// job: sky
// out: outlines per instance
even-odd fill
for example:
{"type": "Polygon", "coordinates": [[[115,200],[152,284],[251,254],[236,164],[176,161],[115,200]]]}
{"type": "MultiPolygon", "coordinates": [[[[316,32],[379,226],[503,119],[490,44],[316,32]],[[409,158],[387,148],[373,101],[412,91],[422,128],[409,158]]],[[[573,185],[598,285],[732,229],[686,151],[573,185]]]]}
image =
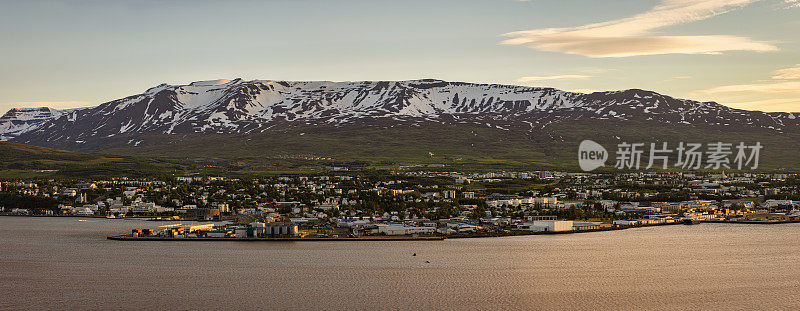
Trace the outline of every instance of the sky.
{"type": "Polygon", "coordinates": [[[527,0],[264,0],[215,1],[197,0],[112,0],[12,1],[0,0],[0,108],[48,106],[59,109],[94,105],[136,94],[161,83],[184,84],[205,79],[324,80],[331,81],[398,80],[429,78],[456,81],[552,87],[570,91],[587,92],[638,88],[681,98],[717,102],[732,107],[752,110],[800,112],[800,0],[527,0]]]}

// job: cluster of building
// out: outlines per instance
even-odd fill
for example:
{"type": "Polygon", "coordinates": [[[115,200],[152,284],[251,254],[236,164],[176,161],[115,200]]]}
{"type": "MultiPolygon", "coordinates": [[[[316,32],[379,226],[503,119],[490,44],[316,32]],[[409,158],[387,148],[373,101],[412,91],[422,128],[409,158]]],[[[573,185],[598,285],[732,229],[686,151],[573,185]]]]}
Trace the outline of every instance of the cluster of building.
{"type": "Polygon", "coordinates": [[[274,223],[254,222],[250,224],[244,225],[226,224],[216,225],[212,223],[206,224],[195,224],[191,225],[175,224],[160,226],[156,229],[136,229],[132,230],[131,237],[157,237],[180,238],[235,238],[239,239],[254,238],[301,237],[297,224],[289,223],[274,223]]]}
{"type": "MultiPolygon", "coordinates": [[[[93,217],[142,217],[173,220],[226,221],[238,224],[251,224],[253,237],[265,234],[256,223],[291,223],[312,234],[353,235],[445,235],[521,231],[558,231],[603,229],[612,226],[646,225],[677,222],[684,218],[721,221],[792,220],[800,216],[800,184],[797,174],[738,173],[659,173],[601,174],[554,172],[510,172],[476,173],[413,171],[407,169],[380,175],[345,171],[309,176],[298,175],[254,178],[231,178],[211,176],[180,176],[166,180],[148,179],[72,180],[0,180],[0,215],[63,215],[93,217]]],[[[235,227],[224,234],[236,233],[235,227]]]]}

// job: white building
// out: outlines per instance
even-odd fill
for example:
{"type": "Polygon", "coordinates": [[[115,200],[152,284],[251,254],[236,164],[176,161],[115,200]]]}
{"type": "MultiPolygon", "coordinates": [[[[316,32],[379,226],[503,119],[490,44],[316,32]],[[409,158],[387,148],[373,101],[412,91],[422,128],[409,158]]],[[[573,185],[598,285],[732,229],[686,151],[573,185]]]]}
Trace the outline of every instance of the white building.
{"type": "Polygon", "coordinates": [[[486,202],[488,206],[493,207],[499,207],[504,205],[513,206],[519,206],[522,204],[541,204],[547,206],[554,205],[558,203],[557,198],[553,197],[510,197],[501,199],[487,200],[486,202]]]}
{"type": "Polygon", "coordinates": [[[639,225],[641,221],[637,220],[614,220],[613,223],[613,225],[626,226],[639,225]]]}
{"type": "Polygon", "coordinates": [[[773,208],[781,206],[789,207],[793,206],[793,202],[790,200],[781,200],[769,199],[764,202],[764,206],[768,207],[769,208],[773,208]]]}
{"type": "Polygon", "coordinates": [[[541,204],[546,206],[551,205],[557,204],[558,202],[557,198],[555,197],[535,197],[537,198],[533,198],[533,203],[536,204],[541,204]]]}
{"type": "Polygon", "coordinates": [[[87,207],[78,207],[73,210],[73,213],[80,216],[92,216],[95,214],[93,210],[87,207]]]}
{"type": "Polygon", "coordinates": [[[378,225],[378,233],[389,235],[402,235],[425,234],[432,234],[436,231],[436,227],[407,227],[407,226],[391,224],[392,225],[378,225]]]}
{"type": "Polygon", "coordinates": [[[324,204],[320,204],[314,207],[315,209],[319,209],[324,211],[331,210],[339,210],[339,205],[334,203],[326,203],[324,204]]]}
{"type": "Polygon", "coordinates": [[[532,231],[537,232],[560,232],[569,231],[573,230],[573,221],[555,220],[537,220],[532,222],[527,222],[519,226],[520,229],[532,231]]]}

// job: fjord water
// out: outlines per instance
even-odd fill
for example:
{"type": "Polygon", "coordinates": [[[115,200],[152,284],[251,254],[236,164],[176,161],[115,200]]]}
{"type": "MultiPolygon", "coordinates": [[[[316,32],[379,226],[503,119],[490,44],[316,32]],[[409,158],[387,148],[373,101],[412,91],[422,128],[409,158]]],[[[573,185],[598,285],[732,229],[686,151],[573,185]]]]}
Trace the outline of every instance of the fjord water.
{"type": "Polygon", "coordinates": [[[367,309],[535,309],[556,308],[589,310],[606,309],[797,309],[800,305],[797,295],[800,285],[800,224],[764,225],[704,224],[692,226],[679,225],[582,234],[405,242],[130,242],[106,240],[104,236],[125,232],[137,227],[153,227],[164,223],[124,220],[58,218],[0,217],[0,309],[367,309]]]}

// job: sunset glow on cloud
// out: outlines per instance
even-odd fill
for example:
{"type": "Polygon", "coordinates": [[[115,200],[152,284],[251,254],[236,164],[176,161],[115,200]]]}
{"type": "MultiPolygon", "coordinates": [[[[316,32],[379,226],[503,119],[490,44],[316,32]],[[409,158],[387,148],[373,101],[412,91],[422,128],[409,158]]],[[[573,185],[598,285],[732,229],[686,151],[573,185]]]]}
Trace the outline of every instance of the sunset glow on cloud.
{"type": "Polygon", "coordinates": [[[800,94],[800,65],[795,67],[775,70],[772,77],[773,81],[759,82],[748,84],[726,85],[713,88],[703,91],[712,94],[717,93],[733,93],[750,92],[773,93],[789,93],[800,94]]]}
{"type": "Polygon", "coordinates": [[[596,58],[667,54],[717,54],[728,51],[748,51],[765,52],[779,50],[774,44],[754,40],[749,38],[727,35],[654,35],[654,31],[663,28],[708,19],[740,8],[757,0],[665,0],[650,11],[621,19],[575,27],[539,29],[507,33],[503,36],[512,37],[501,43],[509,45],[523,45],[537,50],[579,55],[596,58]]]}
{"type": "Polygon", "coordinates": [[[518,82],[525,82],[542,81],[554,80],[577,79],[586,79],[592,77],[587,75],[555,75],[551,76],[530,76],[522,77],[516,80],[518,82]]]}

